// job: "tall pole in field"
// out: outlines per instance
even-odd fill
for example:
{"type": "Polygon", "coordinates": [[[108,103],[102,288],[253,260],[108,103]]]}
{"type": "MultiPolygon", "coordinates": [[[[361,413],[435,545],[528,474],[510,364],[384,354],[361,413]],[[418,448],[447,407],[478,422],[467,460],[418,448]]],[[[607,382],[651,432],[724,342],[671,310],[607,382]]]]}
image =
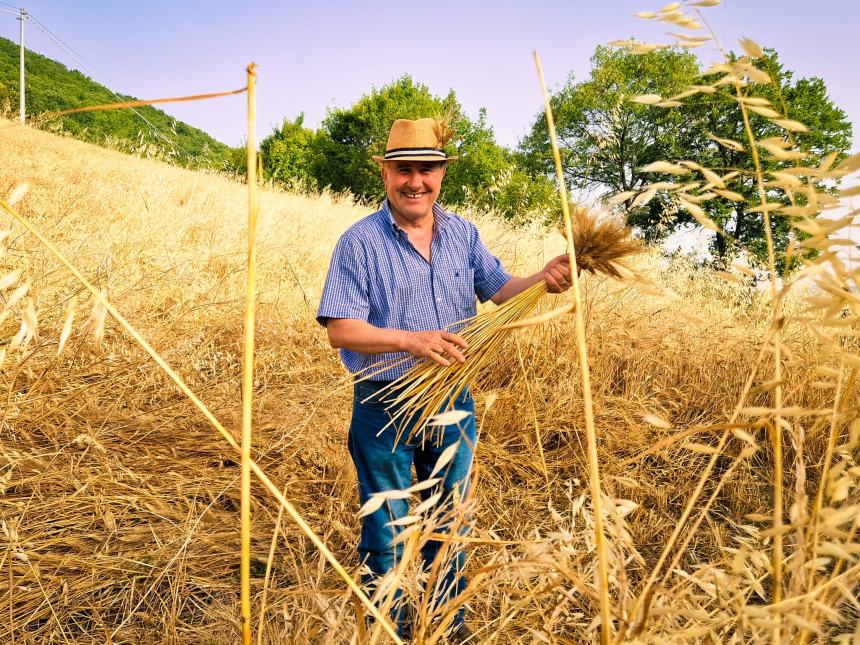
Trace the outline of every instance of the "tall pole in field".
{"type": "Polygon", "coordinates": [[[18,18],[20,22],[20,58],[19,65],[20,73],[19,96],[19,120],[22,125],[25,121],[25,74],[24,51],[24,24],[27,17],[27,11],[21,7],[18,18]]]}
{"type": "Polygon", "coordinates": [[[250,520],[250,471],[254,351],[255,312],[257,199],[256,190],[256,134],[255,130],[256,110],[256,65],[252,62],[247,68],[247,103],[248,121],[247,144],[248,226],[248,240],[245,323],[242,392],[241,474],[241,605],[243,645],[251,645],[250,558],[251,525],[250,520]]]}

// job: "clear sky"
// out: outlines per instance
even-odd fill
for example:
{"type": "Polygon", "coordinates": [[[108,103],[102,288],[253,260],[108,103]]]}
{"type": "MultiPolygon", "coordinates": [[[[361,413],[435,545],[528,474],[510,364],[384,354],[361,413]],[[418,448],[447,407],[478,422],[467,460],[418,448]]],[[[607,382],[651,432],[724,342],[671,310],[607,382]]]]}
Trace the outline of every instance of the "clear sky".
{"type": "MultiPolygon", "coordinates": [[[[426,3],[383,0],[250,1],[241,3],[222,0],[127,1],[65,0],[11,0],[11,4],[22,6],[100,72],[76,62],[33,24],[27,24],[26,42],[32,49],[82,71],[117,90],[143,99],[242,88],[246,63],[258,63],[258,134],[262,138],[284,119],[304,111],[306,125],[317,126],[330,106],[348,107],[365,93],[407,73],[441,96],[453,87],[466,112],[474,117],[483,105],[500,144],[515,145],[543,105],[530,52],[539,50],[549,85],[558,88],[572,71],[579,79],[588,75],[589,59],[597,44],[631,36],[654,42],[672,28],[631,17],[634,11],[660,9],[663,0],[530,0],[438,0],[426,3]]],[[[746,36],[779,50],[783,61],[800,76],[822,76],[835,103],[845,110],[853,124],[860,124],[860,85],[854,51],[860,20],[860,0],[725,0],[724,5],[704,12],[724,44],[737,49],[737,37],[746,36]]],[[[244,96],[162,108],[233,146],[244,138],[244,96]]],[[[13,15],[0,12],[0,35],[17,41],[19,24],[13,15]]],[[[696,51],[708,62],[718,58],[715,49],[705,47],[696,51]]],[[[860,137],[855,130],[854,149],[860,148],[860,137]]]]}

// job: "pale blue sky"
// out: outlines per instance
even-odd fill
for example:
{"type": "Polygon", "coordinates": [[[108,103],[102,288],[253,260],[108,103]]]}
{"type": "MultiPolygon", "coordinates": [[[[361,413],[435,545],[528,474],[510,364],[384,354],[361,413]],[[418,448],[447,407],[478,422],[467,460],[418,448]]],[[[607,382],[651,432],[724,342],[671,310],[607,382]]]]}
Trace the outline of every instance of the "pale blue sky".
{"type": "MultiPolygon", "coordinates": [[[[453,87],[466,111],[474,117],[483,105],[500,143],[515,146],[542,105],[531,53],[539,50],[549,85],[559,87],[572,70],[580,79],[586,76],[595,45],[630,36],[656,42],[670,27],[632,18],[633,11],[658,9],[665,2],[642,0],[606,0],[588,3],[577,0],[395,2],[391,0],[292,2],[261,1],[187,0],[138,2],[82,0],[13,0],[10,4],[23,6],[101,73],[78,64],[34,25],[27,25],[27,42],[34,50],[79,69],[116,90],[146,98],[232,89],[244,86],[244,67],[252,60],[259,65],[258,133],[261,138],[283,119],[305,112],[307,125],[317,126],[330,106],[349,106],[373,86],[380,86],[407,72],[441,96],[453,87]]],[[[738,37],[747,36],[779,50],[783,61],[800,76],[823,76],[832,99],[847,112],[853,124],[860,121],[860,88],[853,49],[860,21],[860,3],[856,0],[726,0],[724,6],[707,10],[705,14],[726,46],[736,47],[738,37]]],[[[244,138],[244,96],[163,108],[233,146],[244,138]]],[[[17,41],[19,23],[12,14],[0,13],[0,35],[17,41]]],[[[697,50],[707,62],[717,58],[713,47],[697,50]]],[[[855,131],[855,150],[860,139],[855,131]]]]}

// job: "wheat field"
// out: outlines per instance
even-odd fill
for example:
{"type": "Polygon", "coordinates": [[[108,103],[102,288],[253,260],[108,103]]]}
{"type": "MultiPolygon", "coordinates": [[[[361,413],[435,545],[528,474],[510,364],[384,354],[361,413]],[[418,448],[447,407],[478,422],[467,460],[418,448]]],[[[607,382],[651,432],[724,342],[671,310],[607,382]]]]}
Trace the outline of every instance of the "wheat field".
{"type": "MultiPolygon", "coordinates": [[[[3,365],[1,496],[4,548],[1,634],[4,642],[234,643],[238,638],[238,459],[148,358],[18,224],[10,227],[2,274],[20,268],[29,283],[39,332],[3,365]],[[77,295],[81,304],[66,347],[56,356],[69,301],[77,295]]],[[[246,196],[242,185],[221,176],[194,173],[15,125],[2,131],[0,186],[5,193],[24,180],[32,187],[17,207],[68,255],[175,368],[228,428],[238,433],[246,196]]],[[[635,269],[654,282],[646,287],[589,276],[582,285],[611,552],[611,582],[615,604],[628,607],[645,575],[651,570],[723,431],[770,327],[767,294],[656,254],[640,256],[635,269]]],[[[516,333],[476,388],[480,428],[469,570],[483,574],[468,600],[468,621],[480,642],[582,642],[596,639],[594,556],[575,344],[566,318],[516,333]],[[537,455],[537,436],[546,457],[546,478],[537,455]]],[[[316,197],[261,191],[254,456],[338,557],[355,572],[354,542],[358,539],[357,493],[345,442],[352,391],[334,352],[313,318],[331,250],[339,234],[371,208],[330,194],[316,197]]],[[[640,638],[646,641],[745,641],[766,628],[766,616],[743,611],[740,603],[765,610],[769,586],[766,536],[774,460],[766,448],[741,456],[747,442],[732,437],[703,488],[714,500],[668,580],[656,588],[650,620],[640,638]],[[723,614],[765,627],[730,625],[723,614]]],[[[266,643],[355,641],[355,610],[339,580],[307,540],[288,520],[279,524],[264,617],[259,623],[263,582],[278,506],[254,484],[252,561],[255,626],[266,643]]],[[[785,324],[785,400],[812,411],[833,406],[833,391],[816,386],[817,339],[802,324],[785,324]]],[[[533,271],[564,248],[562,237],[539,230],[509,230],[492,218],[475,216],[485,241],[516,272],[533,271]]],[[[804,426],[803,485],[815,490],[829,425],[813,415],[804,426]]],[[[849,601],[829,603],[845,614],[842,623],[818,613],[829,634],[852,633],[856,610],[849,601]]],[[[764,424],[752,417],[736,425],[765,443],[764,424]]],[[[767,405],[768,387],[752,391],[747,406],[767,405]]],[[[19,323],[15,316],[4,321],[4,337],[13,336],[19,323]]],[[[801,298],[785,302],[788,309],[804,307],[801,298]]]]}

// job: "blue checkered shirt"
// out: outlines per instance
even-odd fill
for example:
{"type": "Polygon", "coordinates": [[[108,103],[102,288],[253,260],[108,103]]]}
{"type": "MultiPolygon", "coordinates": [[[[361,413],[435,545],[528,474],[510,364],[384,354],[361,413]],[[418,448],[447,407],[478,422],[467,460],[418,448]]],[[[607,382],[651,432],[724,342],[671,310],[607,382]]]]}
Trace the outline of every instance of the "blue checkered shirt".
{"type": "MultiPolygon", "coordinates": [[[[484,245],[474,224],[433,204],[434,228],[431,246],[431,263],[427,262],[410,242],[406,233],[395,223],[386,200],[378,211],[357,222],[342,235],[335,248],[317,314],[317,321],[325,327],[328,319],[359,319],[377,327],[415,331],[424,330],[457,329],[455,323],[476,314],[475,295],[483,302],[496,293],[511,277],[499,260],[484,245]]],[[[411,356],[405,353],[367,354],[341,349],[340,354],[344,364],[351,373],[362,372],[382,361],[395,361],[411,356]]],[[[402,376],[414,363],[413,359],[372,376],[372,380],[389,380],[402,376]]]]}

